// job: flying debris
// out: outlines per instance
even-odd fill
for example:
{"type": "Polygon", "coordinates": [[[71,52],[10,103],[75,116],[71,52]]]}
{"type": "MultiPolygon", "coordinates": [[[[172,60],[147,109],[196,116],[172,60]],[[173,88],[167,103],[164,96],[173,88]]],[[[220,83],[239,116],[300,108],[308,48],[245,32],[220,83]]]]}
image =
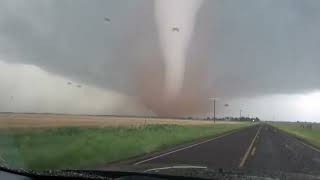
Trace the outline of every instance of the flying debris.
{"type": "Polygon", "coordinates": [[[72,83],[70,82],[66,83],[69,85],[72,85],[72,83]]]}
{"type": "Polygon", "coordinates": [[[230,105],[228,104],[223,105],[226,107],[227,107],[230,105]]]}
{"type": "Polygon", "coordinates": [[[179,32],[181,30],[177,27],[173,27],[172,30],[174,32],[179,32]]]}
{"type": "Polygon", "coordinates": [[[83,86],[81,85],[77,85],[78,88],[81,88],[83,86]]]}
{"type": "Polygon", "coordinates": [[[13,96],[11,96],[10,99],[13,100],[13,96]]]}
{"type": "Polygon", "coordinates": [[[104,21],[109,22],[111,21],[110,18],[105,17],[104,20],[104,21]]]}

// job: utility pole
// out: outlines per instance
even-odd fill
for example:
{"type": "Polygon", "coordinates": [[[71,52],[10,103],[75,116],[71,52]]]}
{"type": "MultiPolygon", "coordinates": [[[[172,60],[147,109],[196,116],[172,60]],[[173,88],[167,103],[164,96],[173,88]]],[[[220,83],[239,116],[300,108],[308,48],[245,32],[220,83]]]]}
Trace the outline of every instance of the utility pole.
{"type": "Polygon", "coordinates": [[[216,102],[217,98],[209,98],[209,101],[210,99],[213,103],[213,118],[215,124],[216,118],[216,109],[215,105],[216,107],[216,102]]]}
{"type": "Polygon", "coordinates": [[[213,115],[214,123],[215,125],[216,116],[215,109],[216,99],[213,99],[213,115]]]}
{"type": "Polygon", "coordinates": [[[242,110],[240,108],[240,114],[239,121],[241,119],[242,115],[242,110]]]}

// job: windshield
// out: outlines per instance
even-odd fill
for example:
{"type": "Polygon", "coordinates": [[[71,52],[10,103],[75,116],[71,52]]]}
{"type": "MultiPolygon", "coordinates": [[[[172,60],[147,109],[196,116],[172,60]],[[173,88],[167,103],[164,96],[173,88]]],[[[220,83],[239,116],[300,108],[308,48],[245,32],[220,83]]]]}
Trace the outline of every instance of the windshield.
{"type": "Polygon", "coordinates": [[[246,175],[265,176],[275,176],[282,174],[320,175],[320,34],[320,1],[316,0],[237,0],[104,0],[31,0],[27,1],[0,0],[0,165],[14,169],[33,170],[37,171],[74,169],[107,170],[176,174],[187,171],[240,172],[246,175]]]}

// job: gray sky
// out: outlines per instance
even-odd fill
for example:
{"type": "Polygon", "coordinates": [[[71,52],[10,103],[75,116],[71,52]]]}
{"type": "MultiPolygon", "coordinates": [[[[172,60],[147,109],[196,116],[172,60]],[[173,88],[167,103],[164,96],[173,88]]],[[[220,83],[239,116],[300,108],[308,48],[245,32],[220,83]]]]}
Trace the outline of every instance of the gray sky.
{"type": "Polygon", "coordinates": [[[320,1],[316,0],[243,0],[239,1],[229,0],[212,0],[202,1],[186,0],[168,1],[132,0],[122,1],[112,0],[108,1],[84,0],[71,1],[37,0],[24,1],[6,0],[0,2],[0,84],[1,111],[61,112],[66,113],[115,114],[139,114],[143,115],[152,111],[160,115],[206,114],[209,110],[208,97],[220,97],[221,103],[228,102],[231,109],[221,109],[220,113],[238,115],[239,109],[266,119],[319,121],[320,114],[315,111],[320,106],[314,102],[318,96],[317,92],[320,88],[320,63],[318,59],[320,55],[320,1]],[[179,27],[179,32],[172,31],[172,27],[179,27]],[[83,88],[77,88],[74,84],[82,84],[83,88]],[[106,16],[111,21],[104,21],[106,16]],[[70,86],[69,81],[74,83],[70,86]]]}

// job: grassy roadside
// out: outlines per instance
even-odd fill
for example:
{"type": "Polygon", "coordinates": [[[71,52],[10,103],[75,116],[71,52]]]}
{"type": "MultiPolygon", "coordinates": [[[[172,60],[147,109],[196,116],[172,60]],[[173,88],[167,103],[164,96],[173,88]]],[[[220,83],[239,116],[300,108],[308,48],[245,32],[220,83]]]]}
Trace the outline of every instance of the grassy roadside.
{"type": "Polygon", "coordinates": [[[239,123],[235,124],[199,125],[150,125],[135,127],[110,127],[97,128],[76,127],[30,129],[15,131],[0,132],[0,155],[9,165],[14,166],[35,169],[58,169],[87,167],[93,165],[118,160],[125,159],[134,156],[140,155],[185,142],[195,139],[207,136],[213,136],[238,128],[244,127],[249,125],[249,123],[239,123]]]}
{"type": "Polygon", "coordinates": [[[301,138],[318,147],[320,147],[320,124],[314,124],[311,129],[309,128],[305,128],[301,127],[298,123],[290,122],[279,122],[275,123],[271,123],[270,125],[271,125],[282,130],[301,138]]]}

